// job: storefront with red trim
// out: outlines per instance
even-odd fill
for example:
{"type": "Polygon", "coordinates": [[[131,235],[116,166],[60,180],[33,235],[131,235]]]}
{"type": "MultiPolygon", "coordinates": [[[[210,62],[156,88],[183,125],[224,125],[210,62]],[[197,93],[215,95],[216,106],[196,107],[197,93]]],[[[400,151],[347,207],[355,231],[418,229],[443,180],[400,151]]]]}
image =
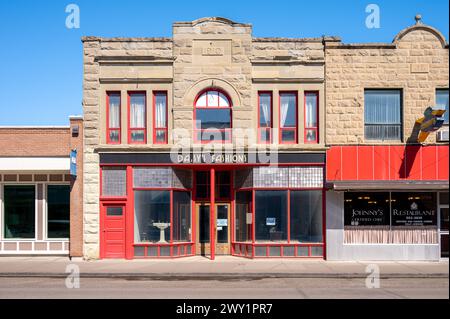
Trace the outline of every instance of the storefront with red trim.
{"type": "Polygon", "coordinates": [[[324,185],[325,153],[278,153],[276,163],[266,163],[259,159],[258,154],[241,153],[225,154],[202,154],[193,152],[186,154],[156,153],[100,153],[100,258],[172,258],[201,255],[214,259],[216,255],[230,255],[251,258],[296,258],[325,258],[325,193],[324,185]]]}
{"type": "Polygon", "coordinates": [[[327,259],[332,260],[438,260],[442,257],[448,257],[448,189],[449,175],[448,166],[449,160],[448,145],[359,145],[357,146],[333,146],[327,152],[327,234],[328,241],[327,259]]]}

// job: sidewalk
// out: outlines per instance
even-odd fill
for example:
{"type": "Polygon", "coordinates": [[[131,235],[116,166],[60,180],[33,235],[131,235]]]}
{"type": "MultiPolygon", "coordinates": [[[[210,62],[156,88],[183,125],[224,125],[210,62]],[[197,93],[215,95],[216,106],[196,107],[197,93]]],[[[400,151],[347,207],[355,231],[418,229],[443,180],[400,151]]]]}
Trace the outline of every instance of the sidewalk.
{"type": "Polygon", "coordinates": [[[279,259],[261,259],[255,260],[229,256],[218,256],[215,261],[199,256],[176,259],[154,260],[110,260],[84,261],[80,259],[75,259],[71,261],[66,257],[0,257],[0,277],[67,277],[66,268],[68,264],[75,264],[79,266],[81,276],[103,278],[113,277],[124,278],[180,279],[209,278],[263,278],[267,277],[302,278],[367,278],[366,266],[373,263],[380,268],[380,278],[448,278],[449,268],[448,260],[437,262],[341,262],[317,260],[279,259]]]}

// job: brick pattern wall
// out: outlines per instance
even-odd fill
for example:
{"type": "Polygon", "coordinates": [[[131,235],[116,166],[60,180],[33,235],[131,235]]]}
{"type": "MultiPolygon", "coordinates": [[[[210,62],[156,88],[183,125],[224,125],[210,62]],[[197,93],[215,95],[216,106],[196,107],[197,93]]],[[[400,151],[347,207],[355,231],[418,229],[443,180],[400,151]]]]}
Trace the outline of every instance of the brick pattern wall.
{"type": "Polygon", "coordinates": [[[70,153],[69,145],[70,143],[70,132],[69,128],[0,128],[0,156],[9,157],[37,157],[60,156],[68,157],[70,153]]]}
{"type": "MultiPolygon", "coordinates": [[[[416,120],[422,116],[425,109],[435,104],[435,92],[437,88],[448,88],[449,72],[448,45],[443,44],[444,40],[437,30],[419,24],[402,31],[392,44],[381,44],[345,45],[338,42],[327,43],[325,51],[326,59],[326,120],[327,144],[362,144],[367,143],[364,139],[364,88],[388,88],[403,89],[403,142],[407,142],[413,134],[413,128],[416,120]]],[[[435,134],[430,134],[427,143],[435,143],[435,134]]]]}
{"type": "Polygon", "coordinates": [[[71,128],[78,126],[79,130],[78,136],[71,134],[70,139],[70,149],[77,149],[77,174],[76,178],[71,177],[71,188],[70,201],[71,205],[70,222],[70,256],[75,257],[79,257],[83,256],[83,176],[83,120],[80,118],[71,118],[70,121],[71,128]]]}

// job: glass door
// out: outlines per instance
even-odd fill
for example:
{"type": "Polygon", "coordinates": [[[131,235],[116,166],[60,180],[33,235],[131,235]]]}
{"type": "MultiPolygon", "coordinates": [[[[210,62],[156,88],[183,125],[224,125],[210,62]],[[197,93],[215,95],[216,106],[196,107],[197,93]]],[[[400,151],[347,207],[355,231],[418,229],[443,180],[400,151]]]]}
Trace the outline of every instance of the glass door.
{"type": "Polygon", "coordinates": [[[196,250],[197,254],[205,256],[210,256],[210,205],[206,203],[197,204],[196,212],[197,212],[197,244],[196,250]]]}
{"type": "Polygon", "coordinates": [[[230,206],[227,202],[222,204],[216,204],[215,208],[216,216],[217,216],[216,221],[216,255],[226,255],[230,254],[230,206]]]}
{"type": "MultiPolygon", "coordinates": [[[[226,255],[230,254],[230,203],[219,203],[215,205],[215,253],[218,255],[226,255]]],[[[207,256],[209,256],[211,252],[210,233],[210,203],[199,203],[196,208],[197,216],[197,254],[207,256]]]]}

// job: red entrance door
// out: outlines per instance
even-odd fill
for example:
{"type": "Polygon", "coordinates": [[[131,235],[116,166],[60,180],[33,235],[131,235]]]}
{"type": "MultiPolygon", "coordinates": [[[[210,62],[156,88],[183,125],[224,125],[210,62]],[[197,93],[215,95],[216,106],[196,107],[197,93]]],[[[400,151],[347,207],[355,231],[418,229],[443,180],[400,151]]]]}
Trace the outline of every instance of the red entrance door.
{"type": "Polygon", "coordinates": [[[125,204],[104,204],[102,207],[102,221],[101,237],[102,235],[101,244],[101,258],[125,258],[125,204]]]}

